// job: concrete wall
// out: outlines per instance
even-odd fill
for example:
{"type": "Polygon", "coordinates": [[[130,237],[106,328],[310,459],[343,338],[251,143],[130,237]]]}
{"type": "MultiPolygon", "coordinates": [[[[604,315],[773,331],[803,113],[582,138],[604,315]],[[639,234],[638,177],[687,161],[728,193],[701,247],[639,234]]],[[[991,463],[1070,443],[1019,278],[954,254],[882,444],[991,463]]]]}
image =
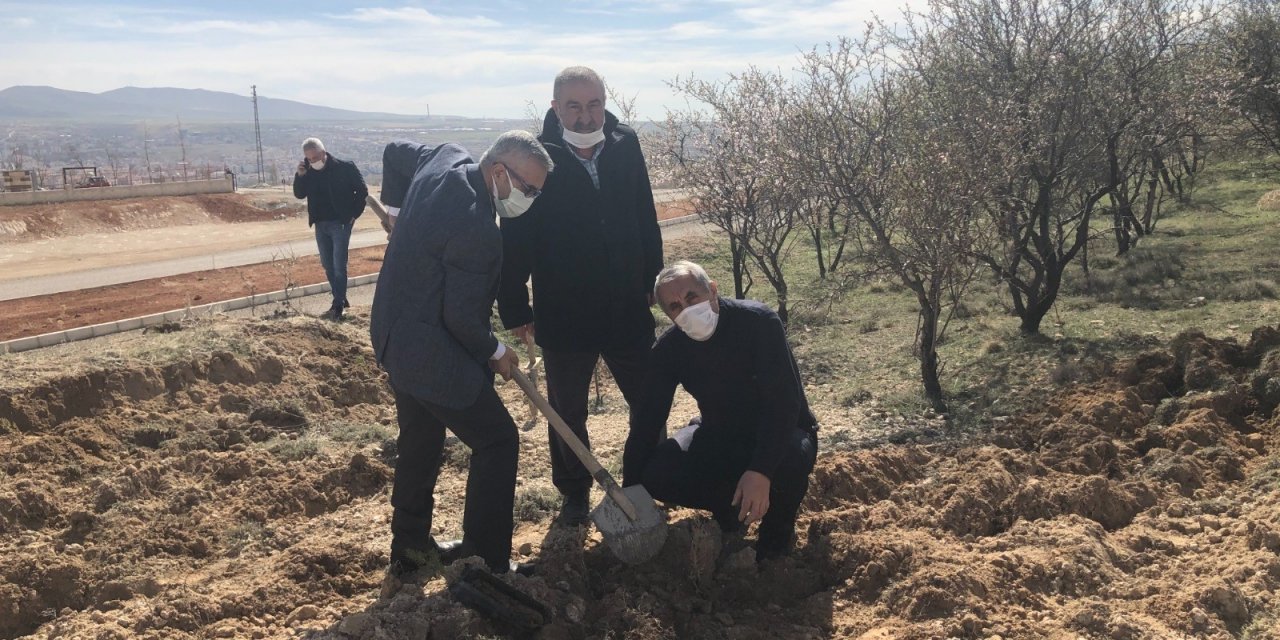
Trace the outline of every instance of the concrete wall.
{"type": "Polygon", "coordinates": [[[176,196],[233,192],[233,180],[229,177],[211,180],[181,181],[139,185],[68,189],[26,192],[0,192],[0,206],[15,205],[26,205],[78,201],[134,198],[156,196],[176,196]]]}

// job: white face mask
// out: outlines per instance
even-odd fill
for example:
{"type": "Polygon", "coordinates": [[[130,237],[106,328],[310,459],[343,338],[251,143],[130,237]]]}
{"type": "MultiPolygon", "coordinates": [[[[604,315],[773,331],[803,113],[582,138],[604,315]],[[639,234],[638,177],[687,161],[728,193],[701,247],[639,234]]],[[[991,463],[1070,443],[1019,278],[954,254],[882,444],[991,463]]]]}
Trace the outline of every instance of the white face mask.
{"type": "Polygon", "coordinates": [[[496,179],[492,189],[496,212],[500,218],[514,218],[518,217],[527,211],[533,203],[534,198],[529,197],[515,187],[508,170],[507,175],[510,191],[507,199],[499,199],[498,194],[496,179]]]}
{"type": "Polygon", "coordinates": [[[604,141],[603,127],[591,133],[577,133],[567,128],[563,128],[563,136],[566,142],[580,149],[589,149],[604,141]]]}
{"type": "Polygon", "coordinates": [[[311,162],[310,167],[314,170],[319,171],[324,169],[326,163],[323,160],[318,162],[311,162]]]}
{"type": "Polygon", "coordinates": [[[675,319],[675,323],[687,336],[696,341],[705,341],[713,335],[718,324],[718,313],[712,309],[710,299],[685,308],[675,319]]]}

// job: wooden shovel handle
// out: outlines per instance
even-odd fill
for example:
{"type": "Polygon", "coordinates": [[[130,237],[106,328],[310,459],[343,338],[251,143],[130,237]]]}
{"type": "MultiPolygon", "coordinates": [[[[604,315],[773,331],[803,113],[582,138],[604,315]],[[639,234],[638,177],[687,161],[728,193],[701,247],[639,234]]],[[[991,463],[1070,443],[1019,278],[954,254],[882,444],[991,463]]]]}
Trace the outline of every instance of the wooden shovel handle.
{"type": "Polygon", "coordinates": [[[599,481],[610,498],[614,500],[629,518],[634,521],[638,518],[634,505],[609,473],[601,466],[587,447],[549,404],[525,374],[516,367],[512,371],[512,377],[548,420],[559,436],[564,440],[594,478],[599,481]]]}

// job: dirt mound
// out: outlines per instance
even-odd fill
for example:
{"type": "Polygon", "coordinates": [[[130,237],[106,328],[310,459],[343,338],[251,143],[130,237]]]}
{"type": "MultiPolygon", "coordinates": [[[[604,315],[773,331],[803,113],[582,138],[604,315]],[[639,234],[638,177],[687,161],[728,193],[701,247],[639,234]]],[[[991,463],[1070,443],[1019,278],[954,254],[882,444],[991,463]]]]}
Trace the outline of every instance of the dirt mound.
{"type": "Polygon", "coordinates": [[[87,201],[0,207],[0,244],[66,236],[157,228],[213,222],[246,222],[276,219],[282,213],[255,206],[249,198],[239,194],[210,194],[189,196],[168,196],[132,199],[87,201]]]}
{"type": "MultiPolygon", "coordinates": [[[[638,567],[621,566],[592,529],[551,528],[544,439],[525,436],[518,504],[522,516],[515,535],[520,555],[541,561],[538,575],[503,579],[545,605],[552,615],[536,638],[1231,638],[1280,639],[1280,401],[1280,331],[1264,327],[1245,345],[1188,333],[1117,368],[1115,378],[1069,390],[975,441],[960,444],[896,445],[821,455],[801,517],[796,554],[757,569],[750,538],[724,537],[704,513],[674,509],[668,543],[654,561],[638,567]]],[[[363,321],[334,326],[298,318],[282,322],[235,322],[221,330],[241,341],[202,350],[197,339],[167,358],[119,358],[115,366],[45,379],[0,393],[0,530],[0,637],[287,637],[386,639],[501,636],[513,630],[457,603],[446,588],[463,570],[461,563],[405,581],[384,578],[394,427],[390,396],[368,350],[363,321]]],[[[464,490],[465,452],[451,444],[437,494],[438,534],[455,533],[464,490]]],[[[625,437],[624,409],[591,435],[607,465],[625,437]]],[[[503,388],[509,406],[522,407],[513,389],[503,388]]]]}

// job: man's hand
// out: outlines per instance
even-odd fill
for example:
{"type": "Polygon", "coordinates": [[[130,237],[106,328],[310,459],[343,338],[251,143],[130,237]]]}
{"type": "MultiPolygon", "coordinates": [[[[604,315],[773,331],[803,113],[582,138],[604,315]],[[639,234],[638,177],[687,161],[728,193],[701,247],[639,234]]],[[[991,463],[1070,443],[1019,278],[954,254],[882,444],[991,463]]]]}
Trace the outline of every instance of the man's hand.
{"type": "Polygon", "coordinates": [[[497,359],[490,359],[489,366],[505,380],[510,380],[512,377],[512,372],[518,368],[519,359],[514,350],[510,348],[506,348],[502,356],[497,359]]]}
{"type": "Polygon", "coordinates": [[[758,472],[748,470],[741,476],[732,501],[732,506],[740,506],[739,520],[745,524],[749,525],[762,519],[769,509],[769,494],[771,482],[768,477],[758,472]]]}
{"type": "Polygon", "coordinates": [[[296,175],[300,177],[304,175],[307,170],[306,161],[301,161],[298,165],[296,172],[296,175]]]}
{"type": "Polygon", "coordinates": [[[531,321],[530,323],[512,329],[513,334],[527,345],[532,345],[535,338],[534,325],[531,321]]]}

